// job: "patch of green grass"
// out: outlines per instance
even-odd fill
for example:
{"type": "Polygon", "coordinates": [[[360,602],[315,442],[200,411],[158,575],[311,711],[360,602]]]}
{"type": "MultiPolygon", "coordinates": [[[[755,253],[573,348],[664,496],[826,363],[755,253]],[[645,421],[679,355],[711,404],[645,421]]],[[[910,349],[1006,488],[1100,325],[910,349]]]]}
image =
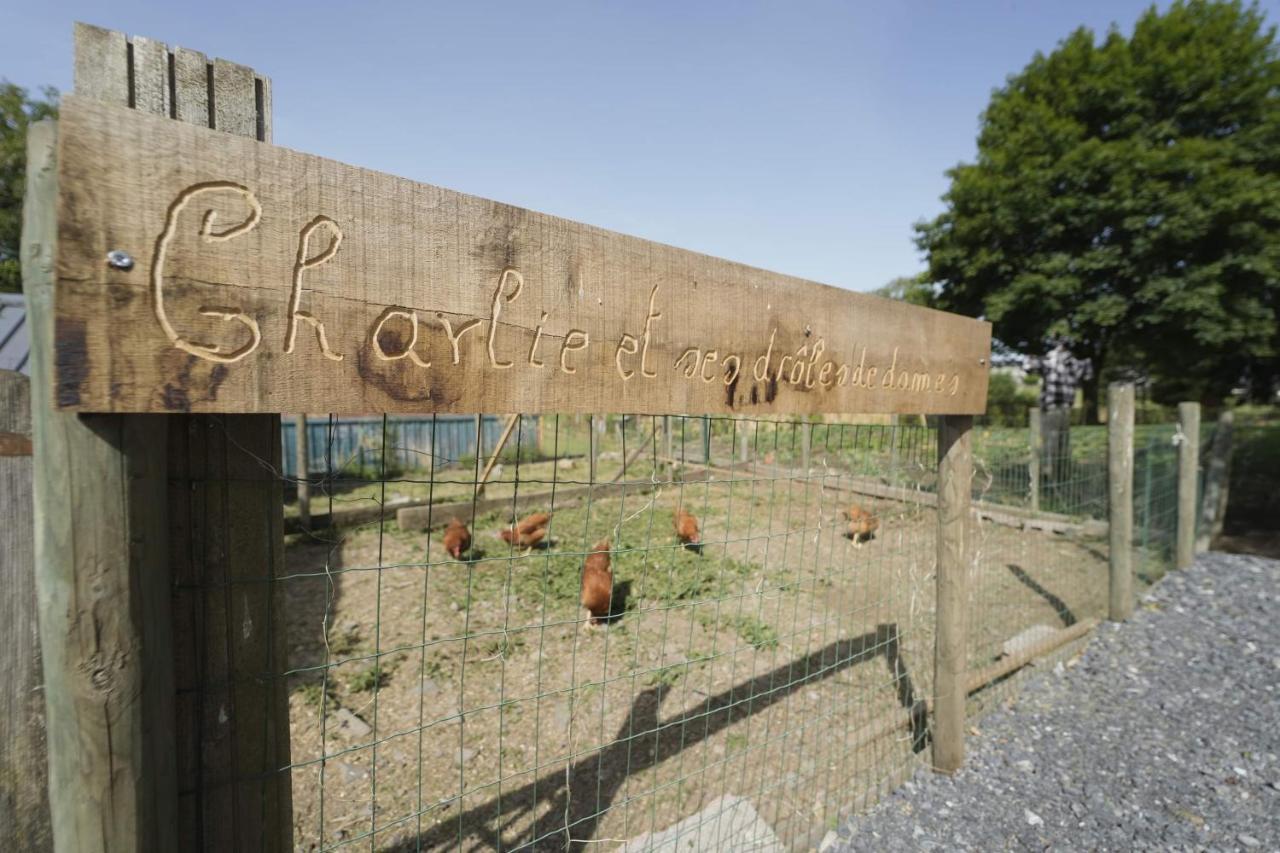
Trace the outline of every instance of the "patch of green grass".
{"type": "Polygon", "coordinates": [[[645,682],[647,686],[656,686],[660,684],[673,687],[686,673],[688,667],[686,663],[680,663],[653,670],[646,675],[645,682]]]}
{"type": "Polygon", "coordinates": [[[452,660],[442,652],[434,651],[428,655],[423,665],[425,674],[429,679],[437,681],[444,680],[452,676],[453,667],[452,660]]]}
{"type": "Polygon", "coordinates": [[[748,741],[747,737],[743,734],[737,733],[730,733],[726,739],[726,747],[731,752],[741,751],[746,748],[748,741]]]}
{"type": "Polygon", "coordinates": [[[336,706],[336,699],[333,695],[331,688],[326,690],[319,681],[304,684],[298,691],[305,704],[320,713],[323,698],[323,712],[326,713],[336,706]]]}
{"type": "Polygon", "coordinates": [[[648,572],[639,580],[635,593],[645,600],[662,603],[671,603],[722,598],[730,594],[739,581],[751,574],[753,566],[726,556],[701,555],[685,549],[672,549],[663,552],[651,553],[652,561],[648,572]]]}
{"type": "Polygon", "coordinates": [[[490,636],[479,639],[476,643],[476,653],[481,660],[496,659],[504,659],[525,646],[525,638],[520,634],[503,633],[503,634],[490,636]]]}
{"type": "Polygon", "coordinates": [[[729,619],[727,623],[741,638],[756,649],[771,649],[777,647],[779,640],[776,630],[763,621],[752,616],[744,615],[729,619]]]}
{"type": "MultiPolygon", "coordinates": [[[[627,609],[633,609],[638,600],[660,604],[699,600],[726,596],[738,581],[752,573],[754,566],[723,556],[703,555],[678,547],[670,528],[670,509],[661,505],[653,515],[628,501],[629,515],[617,528],[618,516],[597,511],[588,516],[585,506],[556,512],[551,527],[552,548],[513,562],[510,572],[513,592],[526,607],[541,608],[544,600],[550,612],[574,612],[579,606],[582,565],[586,554],[596,542],[607,537],[611,539],[611,566],[616,590],[628,583],[627,609]]],[[[477,595],[491,585],[499,589],[506,581],[506,572],[477,573],[474,580],[477,595]]],[[[500,543],[490,556],[505,554],[500,543]]]]}
{"type": "MultiPolygon", "coordinates": [[[[518,460],[521,464],[538,462],[551,458],[530,443],[522,443],[518,450],[513,435],[511,440],[503,449],[499,456],[499,463],[505,465],[514,464],[518,460]]],[[[475,471],[476,461],[474,453],[465,453],[458,458],[457,464],[460,469],[467,472],[475,471]]],[[[480,465],[481,471],[488,462],[490,454],[486,453],[480,465]]]]}
{"type": "Polygon", "coordinates": [[[375,659],[366,666],[348,677],[346,683],[347,689],[352,692],[371,692],[379,690],[387,684],[398,665],[403,658],[402,654],[390,660],[375,659]]]}
{"type": "Polygon", "coordinates": [[[656,669],[646,674],[645,680],[646,686],[655,686],[660,684],[672,686],[679,682],[681,678],[688,674],[692,667],[705,662],[711,659],[711,655],[703,652],[698,652],[689,656],[685,661],[656,669]]]}
{"type": "Polygon", "coordinates": [[[347,627],[337,630],[330,629],[327,638],[328,646],[331,659],[339,659],[350,657],[359,647],[362,639],[356,627],[347,627]]]}

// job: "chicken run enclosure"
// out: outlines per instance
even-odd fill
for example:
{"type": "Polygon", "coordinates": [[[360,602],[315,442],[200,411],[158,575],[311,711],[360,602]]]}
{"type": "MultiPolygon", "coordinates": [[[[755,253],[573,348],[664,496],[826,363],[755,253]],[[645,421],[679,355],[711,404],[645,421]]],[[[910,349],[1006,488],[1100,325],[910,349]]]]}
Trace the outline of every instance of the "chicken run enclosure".
{"type": "Polygon", "coordinates": [[[1196,517],[1220,515],[1211,468],[1197,493],[1200,424],[1191,404],[1176,423],[1134,423],[1133,386],[1111,386],[1108,425],[1055,433],[983,424],[990,343],[988,323],[820,286],[271,146],[271,83],[251,69],[144,38],[77,25],[75,95],[31,133],[23,263],[31,322],[37,585],[49,734],[50,818],[59,849],[678,849],[804,850],[921,767],[956,771],[973,721],[1033,662],[1067,656],[1102,618],[1123,619],[1144,587],[1191,556],[1196,517]]]}

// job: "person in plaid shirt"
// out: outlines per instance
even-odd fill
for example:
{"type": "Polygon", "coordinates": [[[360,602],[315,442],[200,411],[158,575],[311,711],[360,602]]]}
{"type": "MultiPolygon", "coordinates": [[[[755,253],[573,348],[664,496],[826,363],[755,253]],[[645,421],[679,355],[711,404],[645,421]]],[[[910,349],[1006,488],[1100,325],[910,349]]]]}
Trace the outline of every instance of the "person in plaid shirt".
{"type": "Polygon", "coordinates": [[[1075,358],[1061,338],[1052,339],[1053,346],[1044,357],[1032,357],[1027,360],[1026,368],[1028,372],[1039,373],[1042,378],[1040,401],[1042,412],[1058,409],[1070,409],[1074,404],[1077,387],[1093,377],[1092,360],[1075,358]]]}
{"type": "Polygon", "coordinates": [[[1079,385],[1093,377],[1092,360],[1076,358],[1067,347],[1064,338],[1052,338],[1050,351],[1044,357],[1030,357],[1025,364],[1028,372],[1039,373],[1042,378],[1040,398],[1042,432],[1041,469],[1043,475],[1047,475],[1046,494],[1055,493],[1068,475],[1071,455],[1070,442],[1070,414],[1079,385]]]}

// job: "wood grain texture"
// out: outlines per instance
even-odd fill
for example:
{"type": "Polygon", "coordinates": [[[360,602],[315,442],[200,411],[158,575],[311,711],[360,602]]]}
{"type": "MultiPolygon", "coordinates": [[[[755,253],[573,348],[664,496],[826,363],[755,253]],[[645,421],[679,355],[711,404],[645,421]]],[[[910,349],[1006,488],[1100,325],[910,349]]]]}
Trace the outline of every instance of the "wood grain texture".
{"type": "Polygon", "coordinates": [[[972,473],[972,416],[956,416],[941,418],[938,429],[938,474],[937,499],[939,526],[937,541],[936,594],[936,627],[934,669],[935,702],[932,751],[934,770],[947,773],[956,772],[963,763],[965,750],[964,731],[967,664],[967,613],[969,602],[972,559],[970,538],[972,473]]]}
{"type": "MultiPolygon", "coordinates": [[[[37,555],[42,647],[45,657],[53,825],[58,850],[283,850],[291,848],[290,780],[287,715],[281,596],[273,581],[282,570],[282,486],[266,466],[280,467],[279,417],[270,415],[156,417],[142,414],[76,414],[56,411],[55,357],[71,373],[91,367],[80,350],[55,348],[56,336],[76,332],[54,324],[53,266],[57,192],[53,127],[33,129],[24,233],[24,276],[32,318],[36,449],[37,555]]],[[[269,84],[243,66],[207,61],[202,54],[79,24],[76,31],[76,98],[110,102],[127,115],[152,114],[152,120],[172,124],[171,115],[207,128],[223,124],[263,139],[269,132],[269,84]]]]}
{"type": "Polygon", "coordinates": [[[56,123],[42,121],[30,127],[22,248],[23,278],[32,337],[32,425],[34,444],[35,557],[49,760],[50,815],[57,850],[114,851],[176,849],[172,727],[154,723],[172,718],[172,684],[168,674],[168,590],[141,579],[165,577],[163,469],[156,471],[155,459],[163,459],[165,432],[162,418],[101,415],[78,417],[53,406],[53,263],[56,228],[56,123]]]}
{"type": "Polygon", "coordinates": [[[1109,527],[1109,618],[1113,621],[1123,621],[1131,614],[1133,607],[1132,574],[1133,494],[1134,460],[1134,386],[1130,383],[1112,383],[1108,389],[1108,467],[1109,501],[1108,511],[1109,527]]]}
{"type": "MultiPolygon", "coordinates": [[[[198,412],[630,412],[771,413],[863,412],[976,413],[984,410],[991,329],[987,323],[788,277],[205,129],[69,97],[63,105],[58,348],[68,369],[59,374],[58,405],[79,411],[198,412]],[[103,259],[112,248],[127,251],[137,263],[129,272],[109,269],[103,259]],[[201,238],[208,210],[216,217],[201,238]]],[[[270,96],[247,69],[215,60],[212,74],[243,98],[270,96]]],[[[255,118],[225,96],[214,95],[213,118],[242,133],[255,118]]]]}
{"type": "Polygon", "coordinates": [[[132,65],[132,106],[139,111],[160,116],[169,116],[171,107],[170,98],[168,50],[165,44],[145,37],[135,37],[130,42],[132,65]]]}
{"type": "MultiPolygon", "coordinates": [[[[174,614],[180,833],[186,850],[290,850],[292,843],[291,776],[286,769],[290,763],[287,683],[281,674],[287,667],[283,590],[274,583],[283,571],[283,485],[275,473],[283,468],[278,414],[169,417],[169,490],[174,516],[170,530],[170,557],[175,579],[174,614]]],[[[269,81],[249,68],[187,49],[173,48],[172,125],[193,125],[251,139],[270,139],[271,126],[269,81]]]]}
{"type": "Polygon", "coordinates": [[[176,46],[173,51],[173,64],[174,68],[172,97],[174,102],[173,115],[178,121],[204,127],[213,127],[213,122],[209,111],[208,96],[209,66],[204,53],[176,46]]]}
{"type": "Polygon", "coordinates": [[[1195,402],[1183,402],[1178,404],[1178,423],[1182,437],[1178,449],[1178,475],[1176,543],[1175,568],[1186,568],[1194,561],[1195,551],[1197,491],[1198,486],[1199,460],[1200,404],[1195,402]]]}
{"type": "MultiPolygon", "coordinates": [[[[0,588],[5,592],[0,599],[0,849],[22,853],[53,850],[48,799],[44,696],[38,635],[37,599],[34,568],[33,459],[28,455],[0,456],[0,588]]],[[[30,380],[20,373],[0,370],[0,433],[31,438],[30,380]]]]}
{"type": "Polygon", "coordinates": [[[273,472],[281,469],[280,424],[275,416],[193,416],[170,418],[169,457],[170,544],[174,578],[175,643],[180,827],[186,850],[291,850],[291,802],[289,758],[286,664],[284,588],[273,582],[283,573],[283,485],[273,472]]]}
{"type": "Polygon", "coordinates": [[[74,87],[77,95],[97,101],[123,107],[130,106],[128,43],[123,33],[77,22],[74,28],[74,87]]]}

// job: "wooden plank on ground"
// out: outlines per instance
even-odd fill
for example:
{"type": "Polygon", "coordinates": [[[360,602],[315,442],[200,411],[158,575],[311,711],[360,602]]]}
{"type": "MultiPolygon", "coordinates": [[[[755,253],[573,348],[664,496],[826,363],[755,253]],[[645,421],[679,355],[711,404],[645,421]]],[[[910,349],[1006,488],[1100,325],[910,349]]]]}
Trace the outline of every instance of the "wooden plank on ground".
{"type": "MultiPolygon", "coordinates": [[[[979,413],[985,405],[991,327],[987,323],[780,275],[160,117],[68,96],[62,108],[58,274],[58,406],[77,411],[192,412],[623,412],[781,413],[852,412],[979,413]],[[103,260],[114,249],[133,256],[132,269],[111,268],[103,260]]],[[[249,94],[255,81],[238,66],[214,63],[213,77],[249,94]]],[[[251,116],[216,97],[213,120],[248,126],[251,116]]]]}
{"type": "MultiPolygon", "coordinates": [[[[1107,533],[1108,525],[1105,520],[1082,518],[983,501],[972,501],[971,505],[979,519],[1021,529],[1089,536],[1101,536],[1107,533]]],[[[937,494],[922,489],[888,485],[876,479],[842,474],[834,476],[829,473],[821,476],[823,490],[845,492],[930,507],[937,506],[937,494]]],[[[747,480],[760,477],[790,479],[802,477],[801,471],[756,463],[741,463],[731,466],[698,466],[747,480]]],[[[660,456],[659,463],[682,464],[679,460],[660,456]]]]}
{"type": "MultiPolygon", "coordinates": [[[[421,530],[445,526],[454,516],[468,524],[474,523],[474,519],[492,512],[510,511],[512,515],[534,510],[558,510],[590,498],[595,500],[624,495],[633,496],[657,490],[671,484],[646,480],[618,482],[561,488],[554,491],[526,492],[513,497],[498,497],[439,504],[404,507],[396,511],[397,524],[403,530],[421,530]]],[[[685,476],[683,482],[699,482],[710,478],[708,471],[685,476]]]]}

